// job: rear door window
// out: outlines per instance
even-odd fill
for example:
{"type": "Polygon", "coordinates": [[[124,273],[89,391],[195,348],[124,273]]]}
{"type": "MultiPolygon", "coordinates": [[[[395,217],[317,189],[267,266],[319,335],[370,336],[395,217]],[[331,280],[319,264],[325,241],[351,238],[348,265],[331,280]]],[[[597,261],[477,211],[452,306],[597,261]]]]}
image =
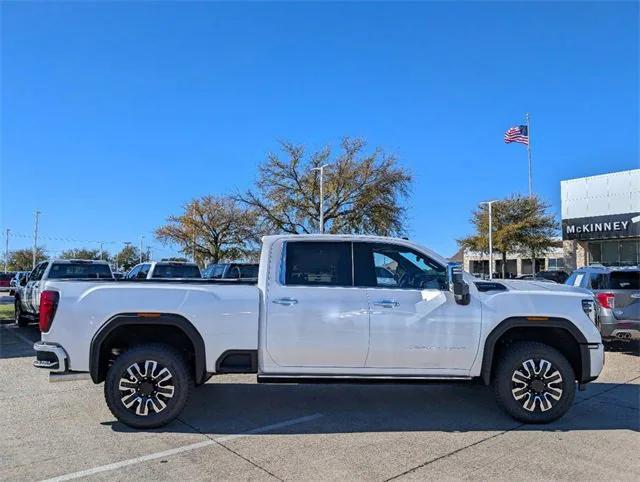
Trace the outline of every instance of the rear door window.
{"type": "Polygon", "coordinates": [[[640,290],[640,272],[634,272],[630,271],[628,272],[619,271],[610,273],[610,285],[609,289],[618,290],[640,290]]]}
{"type": "Polygon", "coordinates": [[[352,273],[351,242],[313,242],[287,242],[286,249],[285,285],[318,286],[353,286],[352,273]]]}
{"type": "Polygon", "coordinates": [[[596,273],[592,273],[590,276],[590,284],[591,289],[598,290],[608,289],[608,283],[606,274],[596,273]]]}

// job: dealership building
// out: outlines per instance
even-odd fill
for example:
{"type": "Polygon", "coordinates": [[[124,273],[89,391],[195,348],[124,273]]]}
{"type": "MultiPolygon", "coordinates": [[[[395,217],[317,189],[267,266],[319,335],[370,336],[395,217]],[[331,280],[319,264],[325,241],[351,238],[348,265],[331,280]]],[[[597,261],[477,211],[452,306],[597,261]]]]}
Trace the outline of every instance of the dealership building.
{"type": "Polygon", "coordinates": [[[564,263],[569,270],[592,264],[601,264],[611,266],[634,266],[640,264],[640,169],[632,170],[561,181],[561,198],[562,232],[564,263]]]}
{"type": "MultiPolygon", "coordinates": [[[[562,234],[548,251],[533,262],[526,254],[508,253],[505,270],[508,278],[548,269],[562,269],[571,270],[591,264],[601,264],[611,266],[631,266],[640,265],[640,169],[625,171],[561,181],[560,189],[561,195],[562,234]]],[[[461,249],[451,260],[462,262],[465,270],[479,276],[486,276],[489,271],[489,263],[488,254],[461,249]]],[[[493,273],[499,273],[503,270],[500,252],[494,252],[493,273]]]]}

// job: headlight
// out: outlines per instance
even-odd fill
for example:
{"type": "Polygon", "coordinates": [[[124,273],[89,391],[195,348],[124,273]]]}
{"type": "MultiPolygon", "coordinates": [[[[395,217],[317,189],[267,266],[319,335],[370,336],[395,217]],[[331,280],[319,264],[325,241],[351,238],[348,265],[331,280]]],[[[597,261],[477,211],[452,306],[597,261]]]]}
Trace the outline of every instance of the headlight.
{"type": "Polygon", "coordinates": [[[597,325],[597,311],[595,301],[592,299],[586,299],[582,301],[582,308],[586,315],[590,318],[593,323],[597,325]]]}

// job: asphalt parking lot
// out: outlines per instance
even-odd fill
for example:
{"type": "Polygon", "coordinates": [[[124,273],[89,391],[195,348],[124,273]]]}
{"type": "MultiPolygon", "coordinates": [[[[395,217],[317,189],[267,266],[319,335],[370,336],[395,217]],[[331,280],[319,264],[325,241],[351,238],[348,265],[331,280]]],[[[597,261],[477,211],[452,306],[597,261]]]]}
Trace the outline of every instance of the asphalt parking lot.
{"type": "Polygon", "coordinates": [[[551,425],[535,426],[516,423],[498,409],[489,388],[471,385],[257,385],[253,375],[224,375],[197,389],[181,418],[163,429],[136,432],[114,421],[104,402],[102,388],[87,381],[49,383],[45,372],[32,368],[32,342],[40,337],[35,326],[20,329],[12,324],[0,324],[0,480],[88,479],[99,480],[169,479],[173,480],[326,479],[336,480],[445,479],[595,479],[638,480],[640,473],[640,363],[637,346],[624,345],[607,354],[604,374],[584,392],[579,392],[575,405],[563,419],[551,425]]]}

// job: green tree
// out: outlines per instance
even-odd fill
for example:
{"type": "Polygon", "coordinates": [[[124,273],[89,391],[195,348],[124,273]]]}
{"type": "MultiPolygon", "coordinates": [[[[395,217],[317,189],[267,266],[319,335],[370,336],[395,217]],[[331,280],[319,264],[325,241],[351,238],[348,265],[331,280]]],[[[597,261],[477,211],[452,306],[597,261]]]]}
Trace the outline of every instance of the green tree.
{"type": "Polygon", "coordinates": [[[186,257],[193,258],[194,252],[197,264],[204,265],[205,259],[216,263],[223,260],[232,260],[245,258],[255,251],[259,238],[258,217],[255,211],[248,208],[232,198],[221,196],[206,196],[193,200],[185,205],[181,214],[169,216],[166,224],[156,229],[155,234],[156,238],[164,244],[175,244],[186,257]]]}
{"type": "MultiPolygon", "coordinates": [[[[140,262],[140,250],[133,245],[127,244],[124,248],[114,255],[113,260],[114,264],[120,269],[127,271],[140,262]]],[[[143,253],[142,260],[145,261],[149,261],[148,251],[143,253]]]]}
{"type": "MultiPolygon", "coordinates": [[[[33,266],[33,251],[30,247],[26,249],[21,249],[10,251],[8,257],[8,271],[30,271],[33,266]]],[[[47,258],[45,249],[39,246],[36,251],[36,263],[45,260],[47,258]]]]}
{"type": "Polygon", "coordinates": [[[99,249],[81,248],[76,248],[63,251],[62,252],[59,258],[66,259],[98,260],[102,259],[103,260],[108,261],[111,259],[108,251],[104,250],[103,249],[102,254],[99,249]]]}
{"type": "MultiPolygon", "coordinates": [[[[536,197],[527,197],[519,195],[513,195],[506,199],[493,203],[492,212],[493,248],[501,253],[502,261],[502,277],[506,275],[506,263],[508,253],[520,253],[530,255],[534,258],[544,253],[558,242],[556,238],[559,224],[553,215],[547,213],[549,205],[536,197]]],[[[471,221],[475,228],[475,233],[457,241],[461,247],[481,252],[488,252],[488,206],[484,204],[473,212],[471,221]]]]}
{"type": "Polygon", "coordinates": [[[405,230],[406,209],[400,202],[408,196],[412,179],[410,172],[398,165],[396,157],[379,149],[367,151],[365,141],[358,139],[344,138],[335,156],[329,147],[306,155],[304,146],[283,142],[281,146],[283,155],[269,154],[266,161],[259,167],[258,179],[254,189],[238,195],[237,199],[258,212],[266,228],[271,232],[302,233],[318,232],[320,220],[320,181],[318,167],[328,164],[324,171],[324,231],[330,233],[369,233],[383,235],[402,234],[405,230]]]}

